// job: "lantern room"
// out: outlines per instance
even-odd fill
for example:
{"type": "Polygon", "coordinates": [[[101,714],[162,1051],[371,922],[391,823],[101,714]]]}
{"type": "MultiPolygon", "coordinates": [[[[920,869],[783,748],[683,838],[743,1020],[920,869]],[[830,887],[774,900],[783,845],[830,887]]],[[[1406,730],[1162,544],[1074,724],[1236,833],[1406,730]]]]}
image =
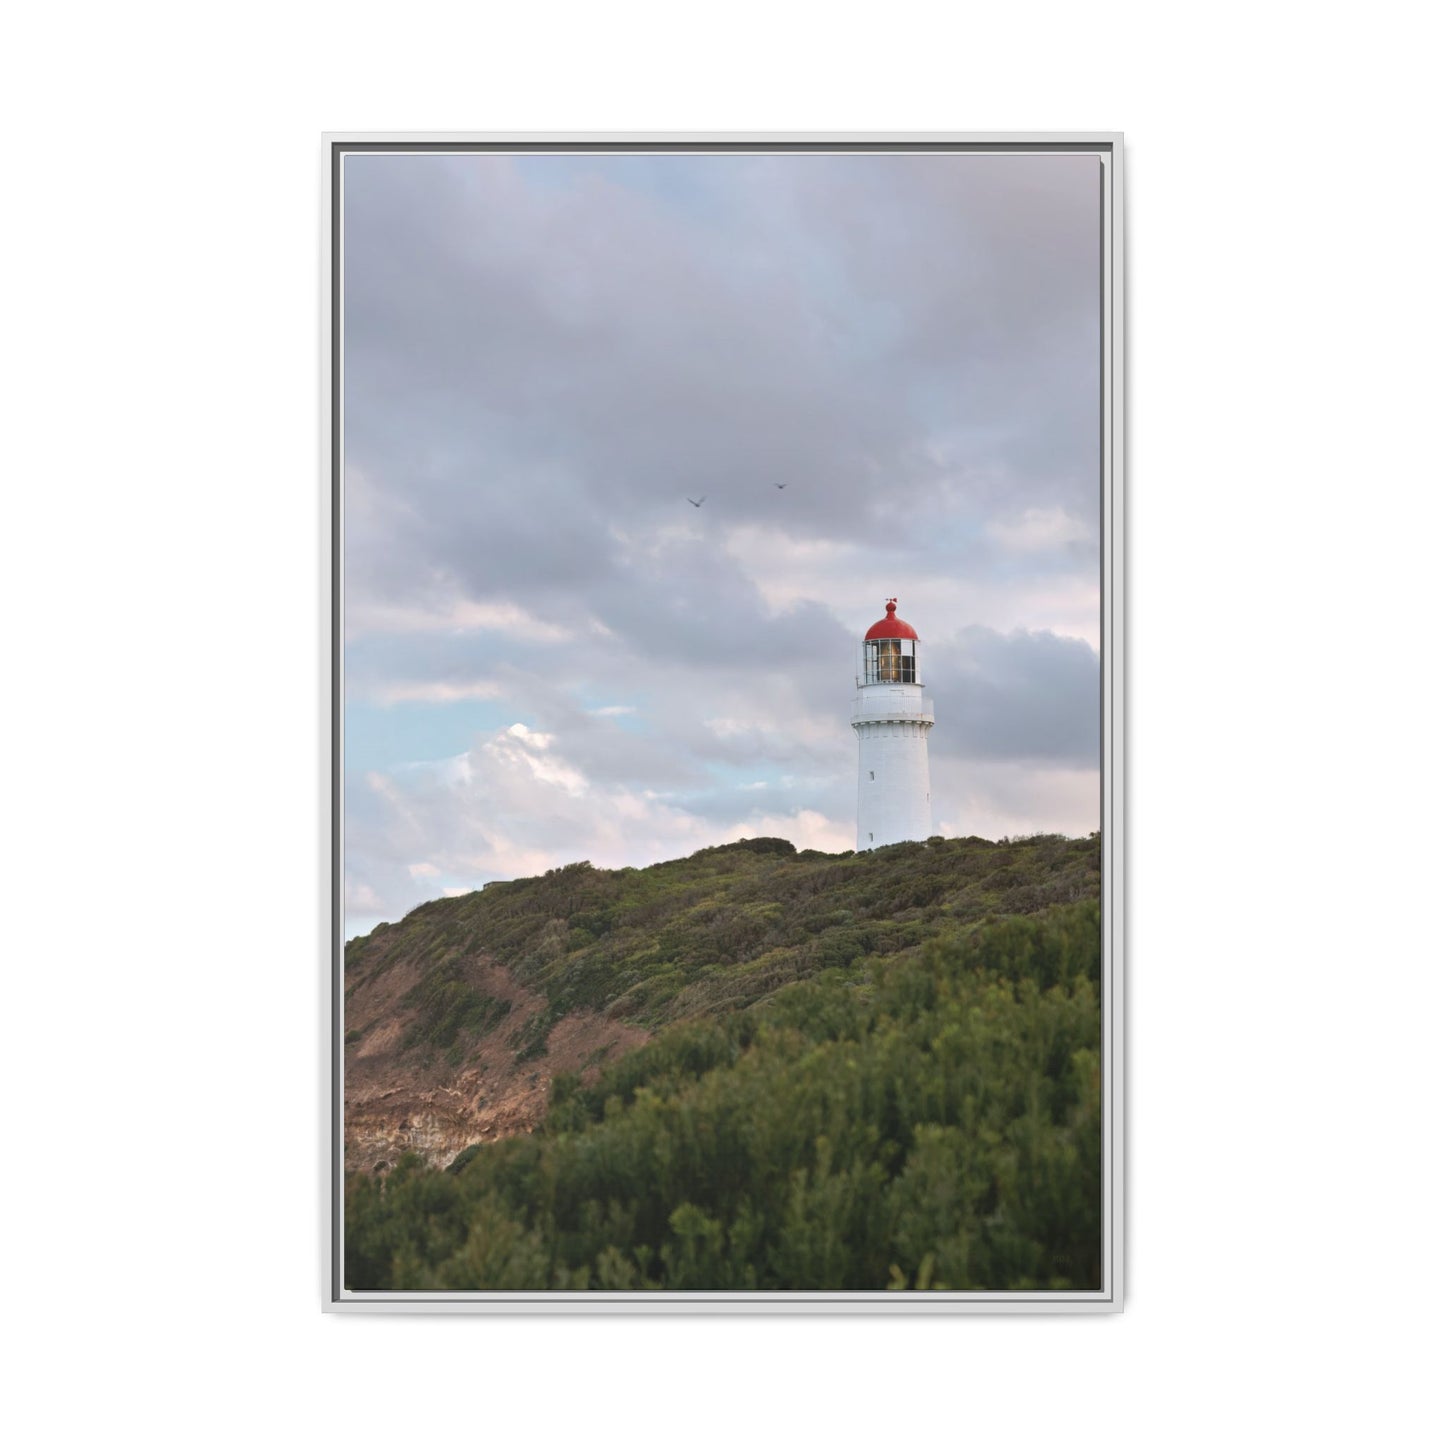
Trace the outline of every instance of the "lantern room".
{"type": "Polygon", "coordinates": [[[887,600],[885,617],[874,624],[866,633],[863,645],[863,685],[886,684],[916,684],[920,682],[917,658],[918,635],[912,627],[897,616],[897,598],[887,600]]]}

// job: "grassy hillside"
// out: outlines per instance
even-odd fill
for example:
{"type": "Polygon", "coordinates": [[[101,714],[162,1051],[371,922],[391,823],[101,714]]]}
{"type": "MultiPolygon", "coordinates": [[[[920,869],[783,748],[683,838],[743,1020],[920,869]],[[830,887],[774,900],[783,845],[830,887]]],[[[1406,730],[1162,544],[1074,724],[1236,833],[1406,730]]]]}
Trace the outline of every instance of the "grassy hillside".
{"type": "Polygon", "coordinates": [[[1099,896],[1098,840],[1040,837],[995,843],[977,838],[901,844],[863,854],[798,853],[784,839],[750,839],[644,869],[600,870],[579,862],[541,877],[494,884],[461,898],[434,901],[346,946],[344,983],[349,994],[379,971],[405,964],[420,975],[403,1002],[414,1013],[404,1043],[424,1057],[439,1053],[456,1064],[469,1041],[506,1022],[505,1008],[473,982],[469,965],[480,949],[509,968],[521,983],[546,995],[547,1009],[532,1016],[515,1041],[521,1058],[542,1057],[551,1027],[571,1011],[596,1010],[647,1028],[747,1007],[786,984],[908,950],[987,917],[1033,913],[1051,905],[1099,896]]]}
{"type": "Polygon", "coordinates": [[[660,1288],[685,1289],[1094,1288],[1099,1278],[1099,863],[1097,839],[1036,838],[996,844],[977,839],[905,844],[863,855],[799,854],[781,840],[751,840],[651,868],[608,872],[580,864],[425,907],[347,947],[347,993],[406,979],[404,1049],[432,1070],[488,1039],[552,1074],[550,1104],[539,1132],[465,1149],[444,1173],[409,1157],[388,1174],[356,1173],[346,1181],[346,1283],[351,1289],[660,1288]],[[645,1026],[655,1037],[597,1071],[558,1072],[547,1042],[580,1013],[645,1026]],[[503,964],[533,1000],[519,1023],[478,980],[478,951],[503,964]]]}

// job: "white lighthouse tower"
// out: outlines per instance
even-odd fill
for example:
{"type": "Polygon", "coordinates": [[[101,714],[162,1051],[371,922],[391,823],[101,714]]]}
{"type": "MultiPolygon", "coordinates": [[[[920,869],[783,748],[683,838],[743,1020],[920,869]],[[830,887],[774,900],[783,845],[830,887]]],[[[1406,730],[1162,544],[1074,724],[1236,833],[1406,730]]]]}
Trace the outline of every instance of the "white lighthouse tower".
{"type": "Polygon", "coordinates": [[[885,617],[868,629],[862,644],[861,670],[857,674],[852,723],[859,742],[857,849],[861,851],[905,840],[924,840],[933,833],[928,758],[928,731],[934,724],[932,702],[924,698],[917,654],[918,634],[896,614],[897,600],[887,601],[885,617]]]}

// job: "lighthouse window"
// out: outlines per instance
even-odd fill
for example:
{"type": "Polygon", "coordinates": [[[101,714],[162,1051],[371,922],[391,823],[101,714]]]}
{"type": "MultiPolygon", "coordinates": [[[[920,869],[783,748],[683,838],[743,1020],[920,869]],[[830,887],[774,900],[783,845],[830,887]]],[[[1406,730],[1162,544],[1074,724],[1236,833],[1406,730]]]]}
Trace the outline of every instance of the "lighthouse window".
{"type": "Polygon", "coordinates": [[[913,683],[917,681],[915,643],[913,639],[883,638],[870,640],[865,643],[865,682],[869,684],[884,684],[913,683]]]}

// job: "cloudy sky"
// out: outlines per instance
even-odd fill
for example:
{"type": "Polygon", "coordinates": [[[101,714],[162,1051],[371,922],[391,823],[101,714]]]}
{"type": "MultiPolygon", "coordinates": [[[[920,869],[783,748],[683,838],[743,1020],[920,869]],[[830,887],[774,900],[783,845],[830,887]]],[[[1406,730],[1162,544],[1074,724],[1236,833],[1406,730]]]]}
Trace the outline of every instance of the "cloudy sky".
{"type": "Polygon", "coordinates": [[[848,723],[858,639],[891,595],[920,635],[920,666],[938,715],[929,741],[936,828],[946,835],[1084,834],[1098,827],[1098,160],[1085,155],[359,155],[344,160],[345,854],[347,937],[436,896],[586,858],[601,866],[640,865],[750,834],[835,851],[854,846],[856,743],[848,723]]]}

